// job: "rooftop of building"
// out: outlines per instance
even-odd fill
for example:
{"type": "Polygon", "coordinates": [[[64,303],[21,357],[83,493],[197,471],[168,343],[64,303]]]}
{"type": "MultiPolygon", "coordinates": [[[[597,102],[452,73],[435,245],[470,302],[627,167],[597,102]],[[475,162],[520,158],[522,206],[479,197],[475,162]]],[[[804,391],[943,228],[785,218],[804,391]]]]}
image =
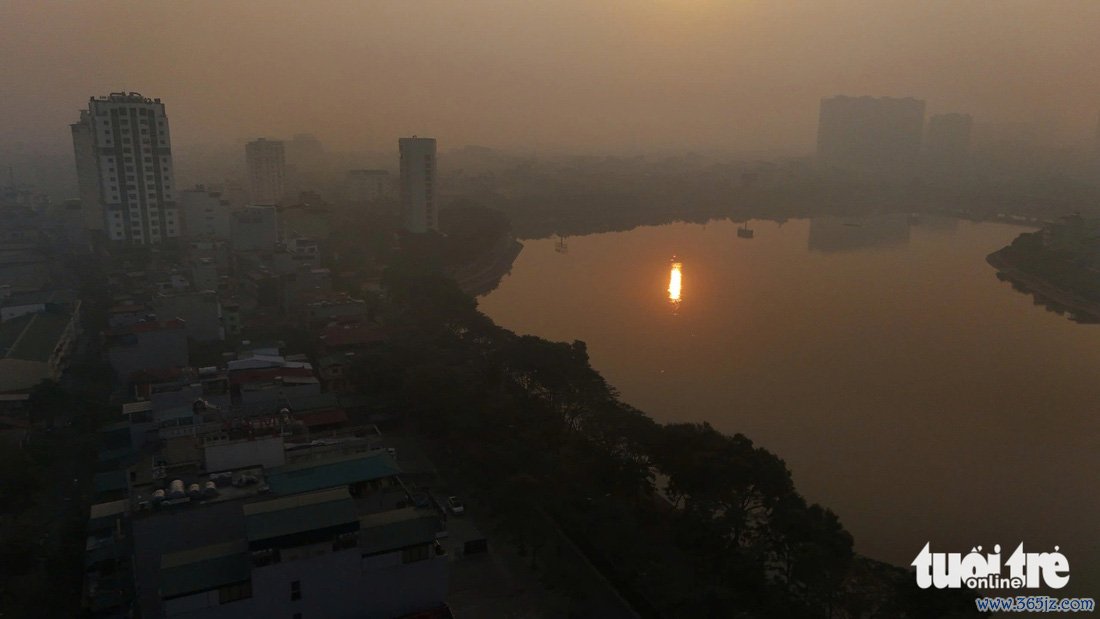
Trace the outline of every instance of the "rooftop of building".
{"type": "Polygon", "coordinates": [[[326,346],[337,348],[381,343],[385,341],[390,334],[389,328],[364,322],[334,322],[325,327],[319,337],[326,346]]]}
{"type": "Polygon", "coordinates": [[[359,546],[363,554],[367,555],[410,546],[434,538],[436,532],[440,531],[442,527],[437,513],[429,509],[410,507],[402,508],[364,515],[359,518],[359,546]]]}
{"type": "Polygon", "coordinates": [[[356,506],[346,486],[293,495],[266,501],[250,503],[243,506],[247,539],[252,542],[289,537],[309,531],[329,529],[343,525],[354,525],[358,517],[356,506]]]}
{"type": "Polygon", "coordinates": [[[213,589],[225,585],[249,580],[251,570],[251,560],[246,539],[230,541],[167,554],[161,558],[160,573],[160,593],[163,598],[169,599],[195,592],[213,589]]]}
{"type": "Polygon", "coordinates": [[[0,298],[0,306],[7,307],[24,305],[45,304],[73,304],[79,296],[75,290],[66,288],[56,288],[54,289],[15,293],[5,298],[0,298]]]}
{"type": "Polygon", "coordinates": [[[144,313],[149,312],[149,308],[145,305],[132,302],[124,302],[111,307],[108,311],[111,314],[140,313],[144,313]]]}
{"type": "Polygon", "coordinates": [[[122,336],[135,334],[159,332],[161,331],[186,330],[186,323],[181,318],[174,318],[167,320],[154,320],[141,322],[131,325],[123,326],[113,329],[107,333],[110,336],[122,336]]]}
{"type": "Polygon", "coordinates": [[[72,321],[72,312],[57,310],[20,316],[11,320],[0,323],[0,357],[43,363],[47,362],[55,352],[60,341],[72,321]]]}
{"type": "Polygon", "coordinates": [[[213,589],[248,580],[254,565],[252,550],[258,541],[282,539],[293,545],[295,537],[312,532],[343,530],[356,535],[359,551],[366,556],[432,542],[443,526],[437,514],[431,510],[406,507],[357,517],[353,500],[344,488],[245,505],[245,537],[164,554],[160,559],[159,571],[160,595],[165,599],[213,589]]]}
{"type": "MultiPolygon", "coordinates": [[[[373,549],[385,544],[383,536],[362,533],[364,528],[376,526],[372,520],[362,521],[363,516],[396,509],[408,497],[399,481],[378,487],[356,497],[349,492],[349,484],[374,483],[396,476],[399,470],[383,449],[367,453],[334,455],[266,470],[259,467],[236,472],[253,475],[257,481],[247,485],[218,487],[218,497],[170,504],[167,500],[158,507],[134,512],[134,551],[139,597],[144,609],[157,609],[162,600],[248,580],[254,565],[254,549],[289,547],[355,531],[373,549]]],[[[393,540],[409,546],[409,536],[419,532],[423,538],[410,543],[428,543],[442,526],[436,518],[436,528],[423,526],[393,540]]],[[[393,533],[399,530],[388,518],[384,523],[393,533]]],[[[421,510],[421,519],[435,514],[421,510]]]]}
{"type": "Polygon", "coordinates": [[[267,473],[267,484],[274,495],[285,495],[308,492],[320,489],[397,476],[401,470],[385,450],[376,450],[372,452],[346,454],[328,458],[320,462],[307,460],[272,468],[267,473]]]}
{"type": "Polygon", "coordinates": [[[112,92],[105,96],[91,96],[89,101],[105,101],[116,102],[139,103],[162,103],[159,98],[152,98],[144,97],[141,93],[130,91],[132,92],[112,92]]]}

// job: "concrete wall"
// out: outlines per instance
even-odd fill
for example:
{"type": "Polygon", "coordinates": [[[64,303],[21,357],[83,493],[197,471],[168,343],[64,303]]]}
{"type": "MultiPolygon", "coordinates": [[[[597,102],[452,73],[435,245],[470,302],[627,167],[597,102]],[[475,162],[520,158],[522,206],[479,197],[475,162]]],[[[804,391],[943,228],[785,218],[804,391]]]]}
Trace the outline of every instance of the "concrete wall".
{"type": "Polygon", "coordinates": [[[222,471],[238,469],[250,465],[261,465],[265,467],[273,467],[285,464],[285,451],[283,437],[268,437],[260,439],[221,444],[208,445],[204,447],[204,458],[207,471],[222,471]]]}

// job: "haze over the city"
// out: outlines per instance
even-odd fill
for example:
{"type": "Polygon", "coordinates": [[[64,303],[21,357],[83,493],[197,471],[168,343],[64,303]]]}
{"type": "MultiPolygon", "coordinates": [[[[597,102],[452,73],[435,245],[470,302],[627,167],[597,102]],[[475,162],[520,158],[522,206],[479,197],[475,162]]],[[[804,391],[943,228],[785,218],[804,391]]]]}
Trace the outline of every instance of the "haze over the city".
{"type": "Polygon", "coordinates": [[[1100,4],[1092,2],[895,2],[824,1],[768,4],[733,0],[657,0],[522,2],[507,0],[388,2],[143,2],[74,3],[15,0],[0,6],[0,76],[6,95],[0,102],[0,140],[65,154],[70,147],[68,127],[91,93],[134,90],[166,101],[177,146],[229,143],[258,135],[284,136],[311,131],[332,149],[391,149],[396,135],[432,135],[448,146],[474,143],[503,148],[567,152],[646,151],[656,149],[718,149],[741,153],[804,154],[812,150],[820,98],[834,94],[912,96],[928,101],[928,113],[966,112],[978,122],[1032,122],[1050,143],[1079,144],[1091,137],[1100,104],[1100,74],[1086,69],[1100,57],[1100,4]]]}

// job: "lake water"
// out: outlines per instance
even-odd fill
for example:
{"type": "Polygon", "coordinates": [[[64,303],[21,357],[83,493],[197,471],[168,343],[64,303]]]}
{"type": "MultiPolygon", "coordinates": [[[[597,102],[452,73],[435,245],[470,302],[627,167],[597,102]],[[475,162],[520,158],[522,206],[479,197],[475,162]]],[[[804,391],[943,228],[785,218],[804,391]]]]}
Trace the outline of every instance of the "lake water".
{"type": "Polygon", "coordinates": [[[674,224],[578,237],[527,241],[510,274],[479,306],[499,324],[515,331],[563,341],[585,340],[594,366],[632,404],[660,421],[707,421],[726,433],[740,432],[785,459],[803,496],[832,508],[855,537],[858,552],[907,566],[926,542],[943,551],[966,552],[975,545],[1007,547],[1004,559],[1022,541],[1029,552],[1050,551],[1057,543],[1072,567],[1070,586],[1058,592],[1100,597],[1100,326],[1078,324],[1047,310],[999,279],[983,258],[1027,229],[1001,224],[883,215],[872,219],[828,219],[750,222],[756,238],[739,238],[735,223],[674,224]]]}

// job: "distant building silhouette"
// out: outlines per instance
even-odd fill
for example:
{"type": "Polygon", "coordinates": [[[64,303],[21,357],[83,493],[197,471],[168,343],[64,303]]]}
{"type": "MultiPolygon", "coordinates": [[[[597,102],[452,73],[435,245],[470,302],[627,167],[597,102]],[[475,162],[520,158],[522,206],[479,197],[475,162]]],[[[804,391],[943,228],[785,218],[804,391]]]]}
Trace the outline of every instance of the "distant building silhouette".
{"type": "Polygon", "coordinates": [[[81,111],[80,120],[71,125],[81,203],[85,216],[85,224],[89,229],[103,231],[109,240],[137,244],[156,244],[180,235],[181,227],[175,201],[171,145],[165,108],[160,99],[152,99],[135,92],[116,92],[104,97],[90,97],[88,109],[81,111]]]}
{"type": "Polygon", "coordinates": [[[391,175],[387,170],[371,169],[354,169],[347,172],[345,178],[345,198],[352,202],[369,204],[391,195],[391,188],[392,182],[391,175]]]}
{"type": "Polygon", "coordinates": [[[400,192],[402,212],[405,229],[410,232],[421,233],[431,230],[438,230],[438,212],[436,207],[434,182],[437,176],[436,165],[436,140],[432,138],[420,138],[415,137],[399,139],[400,162],[400,192]]]}
{"type": "Polygon", "coordinates": [[[862,168],[881,171],[895,171],[904,170],[915,163],[920,155],[924,125],[925,101],[912,98],[834,96],[823,99],[820,104],[817,150],[818,162],[828,166],[862,168]]]}
{"type": "Polygon", "coordinates": [[[228,240],[230,236],[230,203],[220,192],[210,191],[203,185],[180,191],[178,195],[179,208],[184,234],[189,240],[228,240]]]}
{"type": "Polygon", "coordinates": [[[958,163],[964,161],[969,155],[973,121],[969,114],[950,113],[930,116],[926,142],[926,153],[932,161],[951,163],[958,163]]]}
{"type": "Polygon", "coordinates": [[[287,146],[287,153],[288,157],[293,164],[300,166],[308,166],[317,164],[324,156],[324,149],[323,145],[317,137],[312,134],[306,133],[300,133],[294,135],[287,146]]]}
{"type": "Polygon", "coordinates": [[[250,199],[253,204],[278,204],[282,199],[285,190],[286,168],[284,144],[280,141],[261,138],[246,144],[246,160],[249,178],[249,187],[250,199]]]}

